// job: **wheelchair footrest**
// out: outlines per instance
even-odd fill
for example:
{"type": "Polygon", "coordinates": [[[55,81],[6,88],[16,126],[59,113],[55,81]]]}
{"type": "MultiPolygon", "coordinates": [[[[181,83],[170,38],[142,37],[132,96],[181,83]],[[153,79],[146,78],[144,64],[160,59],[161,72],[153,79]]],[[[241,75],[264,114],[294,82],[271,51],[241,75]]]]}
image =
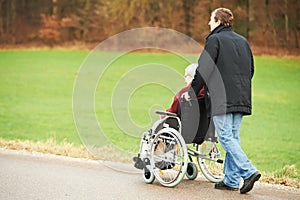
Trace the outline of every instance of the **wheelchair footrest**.
{"type": "Polygon", "coordinates": [[[141,170],[145,168],[145,164],[140,157],[133,157],[133,161],[135,162],[134,167],[138,169],[142,169],[141,170]]]}

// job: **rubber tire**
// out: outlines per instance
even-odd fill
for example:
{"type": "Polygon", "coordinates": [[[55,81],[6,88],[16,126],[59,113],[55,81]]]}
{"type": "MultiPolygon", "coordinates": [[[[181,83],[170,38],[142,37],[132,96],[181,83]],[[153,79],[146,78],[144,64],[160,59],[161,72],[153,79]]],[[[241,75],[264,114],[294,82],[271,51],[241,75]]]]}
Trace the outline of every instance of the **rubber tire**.
{"type": "Polygon", "coordinates": [[[181,172],[177,173],[179,174],[176,180],[175,180],[171,182],[165,182],[162,180],[161,180],[160,176],[157,172],[153,171],[153,173],[157,181],[161,183],[160,184],[166,187],[174,187],[178,185],[181,181],[185,175],[186,173],[188,161],[188,155],[187,148],[185,142],[183,138],[178,131],[172,128],[164,128],[158,132],[152,142],[150,160],[150,164],[152,169],[156,169],[157,167],[154,165],[155,161],[153,157],[155,145],[154,145],[153,141],[157,141],[160,136],[164,134],[169,134],[178,141],[178,145],[181,147],[183,156],[183,160],[181,164],[182,165],[181,172]]]}
{"type": "Polygon", "coordinates": [[[196,178],[198,174],[198,170],[195,163],[191,162],[189,162],[187,167],[186,176],[189,180],[193,180],[196,179],[196,178]]]}
{"type": "Polygon", "coordinates": [[[143,177],[144,181],[148,184],[152,184],[154,182],[155,178],[154,174],[153,173],[149,168],[150,168],[148,164],[146,167],[147,169],[144,168],[143,171],[143,177]]]}
{"type": "MultiPolygon", "coordinates": [[[[218,183],[223,181],[224,177],[225,176],[217,176],[211,173],[206,164],[206,160],[208,162],[213,162],[215,161],[211,161],[203,159],[202,159],[199,157],[197,157],[197,160],[200,170],[206,179],[213,183],[218,183]]],[[[196,150],[198,151],[201,145],[197,145],[196,150]]]]}

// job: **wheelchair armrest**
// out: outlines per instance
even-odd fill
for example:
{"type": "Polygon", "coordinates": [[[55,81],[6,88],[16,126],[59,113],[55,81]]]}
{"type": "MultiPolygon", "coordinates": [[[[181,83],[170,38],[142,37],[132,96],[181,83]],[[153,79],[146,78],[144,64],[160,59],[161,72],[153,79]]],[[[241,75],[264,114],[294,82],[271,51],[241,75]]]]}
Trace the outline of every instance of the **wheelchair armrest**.
{"type": "Polygon", "coordinates": [[[161,115],[175,117],[177,117],[177,114],[165,111],[156,111],[156,114],[161,115]]]}

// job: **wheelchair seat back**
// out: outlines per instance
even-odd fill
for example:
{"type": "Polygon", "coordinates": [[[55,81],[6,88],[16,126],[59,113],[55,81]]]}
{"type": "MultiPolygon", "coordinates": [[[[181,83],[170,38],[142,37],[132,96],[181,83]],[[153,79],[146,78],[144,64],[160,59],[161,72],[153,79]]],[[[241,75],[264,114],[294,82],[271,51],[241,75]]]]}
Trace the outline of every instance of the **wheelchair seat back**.
{"type": "Polygon", "coordinates": [[[194,143],[198,144],[202,144],[204,140],[208,137],[214,137],[214,127],[212,122],[210,122],[209,118],[208,118],[206,109],[205,102],[204,100],[192,100],[189,102],[185,101],[181,101],[180,104],[180,115],[182,126],[182,130],[181,132],[184,139],[187,144],[194,143]]]}

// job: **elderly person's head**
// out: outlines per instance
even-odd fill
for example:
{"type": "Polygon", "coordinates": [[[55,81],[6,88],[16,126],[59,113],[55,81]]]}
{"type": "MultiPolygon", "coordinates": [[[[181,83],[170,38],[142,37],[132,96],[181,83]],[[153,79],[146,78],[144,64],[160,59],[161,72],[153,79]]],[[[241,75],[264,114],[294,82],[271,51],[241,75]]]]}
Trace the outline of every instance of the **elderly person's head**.
{"type": "Polygon", "coordinates": [[[196,72],[196,70],[198,66],[197,64],[191,64],[187,66],[185,70],[185,72],[184,79],[185,77],[185,82],[187,85],[191,83],[193,79],[196,72]]]}

